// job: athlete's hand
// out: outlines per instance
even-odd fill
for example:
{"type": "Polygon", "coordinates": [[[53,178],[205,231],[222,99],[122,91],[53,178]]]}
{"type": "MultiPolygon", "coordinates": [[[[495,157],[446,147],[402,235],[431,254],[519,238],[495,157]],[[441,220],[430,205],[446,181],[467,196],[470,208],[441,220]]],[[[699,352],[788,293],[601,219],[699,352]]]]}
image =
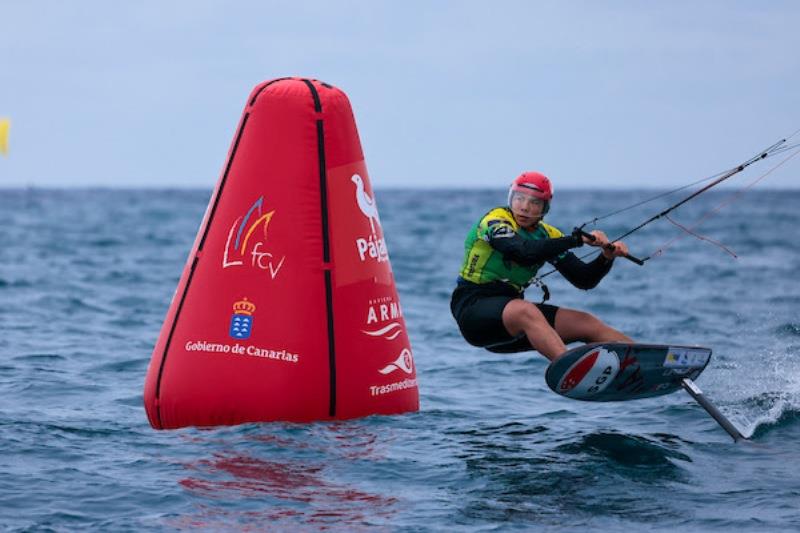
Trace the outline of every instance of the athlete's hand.
{"type": "Polygon", "coordinates": [[[626,244],[622,241],[618,241],[614,243],[609,243],[603,248],[602,253],[605,258],[610,260],[615,257],[628,256],[628,248],[626,244]]]}
{"type": "Polygon", "coordinates": [[[592,246],[601,247],[603,256],[607,259],[613,259],[614,257],[625,256],[628,254],[628,247],[624,242],[618,241],[614,243],[610,243],[605,233],[599,230],[595,230],[589,233],[594,237],[594,241],[584,236],[584,242],[592,246]]]}
{"type": "Polygon", "coordinates": [[[591,246],[602,247],[609,243],[608,239],[605,233],[599,230],[595,230],[588,233],[593,237],[589,237],[585,235],[583,237],[584,243],[591,246]]]}

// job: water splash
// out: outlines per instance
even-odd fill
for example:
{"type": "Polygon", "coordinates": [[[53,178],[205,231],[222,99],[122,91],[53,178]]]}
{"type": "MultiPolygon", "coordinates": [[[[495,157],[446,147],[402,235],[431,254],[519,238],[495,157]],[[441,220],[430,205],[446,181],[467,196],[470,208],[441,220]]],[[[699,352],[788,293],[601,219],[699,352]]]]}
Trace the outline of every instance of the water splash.
{"type": "Polygon", "coordinates": [[[731,382],[727,388],[733,397],[728,403],[726,410],[732,412],[731,418],[746,438],[758,438],[771,428],[781,427],[786,420],[795,419],[800,411],[800,365],[792,354],[793,346],[785,346],[777,349],[768,349],[749,357],[739,357],[739,363],[731,365],[731,382]]]}

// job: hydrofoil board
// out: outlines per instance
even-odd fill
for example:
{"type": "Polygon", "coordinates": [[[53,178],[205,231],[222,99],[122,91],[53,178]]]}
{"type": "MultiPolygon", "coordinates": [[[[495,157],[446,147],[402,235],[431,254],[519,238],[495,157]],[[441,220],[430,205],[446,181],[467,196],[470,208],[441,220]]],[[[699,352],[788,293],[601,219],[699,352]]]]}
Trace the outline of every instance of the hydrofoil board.
{"type": "Polygon", "coordinates": [[[548,366],[545,377],[548,385],[554,392],[573,399],[589,401],[619,401],[653,397],[668,394],[684,388],[683,379],[695,380],[709,363],[712,349],[695,346],[611,343],[591,343],[571,349],[548,366]]]}

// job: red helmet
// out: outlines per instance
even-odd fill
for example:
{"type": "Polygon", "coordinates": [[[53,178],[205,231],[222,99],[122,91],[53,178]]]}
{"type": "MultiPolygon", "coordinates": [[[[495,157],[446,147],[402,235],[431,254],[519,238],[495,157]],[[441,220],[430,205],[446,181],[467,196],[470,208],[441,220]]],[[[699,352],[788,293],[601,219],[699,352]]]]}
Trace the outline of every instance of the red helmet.
{"type": "Polygon", "coordinates": [[[545,205],[544,214],[549,210],[549,204],[553,195],[551,182],[545,175],[534,171],[531,171],[523,173],[512,182],[509,192],[509,205],[511,205],[512,196],[516,192],[520,192],[541,199],[545,201],[545,205]]]}

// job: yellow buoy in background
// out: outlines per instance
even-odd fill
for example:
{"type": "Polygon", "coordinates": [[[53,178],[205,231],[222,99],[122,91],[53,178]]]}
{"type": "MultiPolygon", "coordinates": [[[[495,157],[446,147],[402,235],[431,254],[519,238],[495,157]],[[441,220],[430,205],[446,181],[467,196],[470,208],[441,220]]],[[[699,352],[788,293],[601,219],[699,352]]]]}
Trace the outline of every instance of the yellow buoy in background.
{"type": "Polygon", "coordinates": [[[10,127],[10,120],[6,118],[0,118],[0,151],[3,155],[7,155],[8,151],[8,138],[10,127]]]}

